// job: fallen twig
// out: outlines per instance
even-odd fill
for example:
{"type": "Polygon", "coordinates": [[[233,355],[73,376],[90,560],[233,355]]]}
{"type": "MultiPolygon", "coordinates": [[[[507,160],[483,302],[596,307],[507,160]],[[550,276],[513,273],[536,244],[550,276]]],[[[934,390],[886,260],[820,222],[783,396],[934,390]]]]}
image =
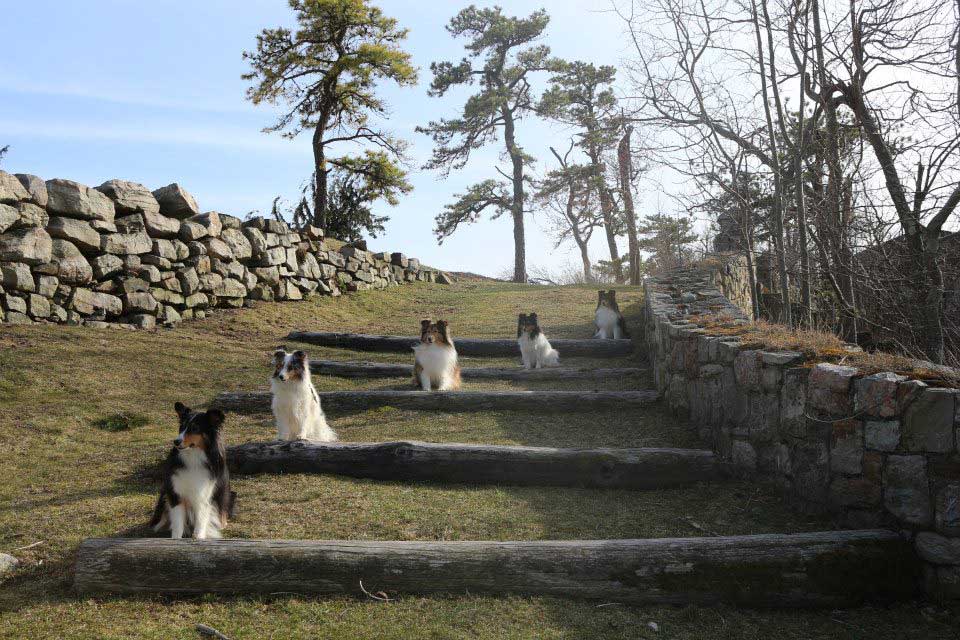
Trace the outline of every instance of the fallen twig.
{"type": "Polygon", "coordinates": [[[19,547],[14,549],[14,551],[20,551],[27,550],[41,545],[45,542],[41,541],[39,541],[25,546],[19,547]]]}
{"type": "Polygon", "coordinates": [[[362,580],[360,580],[359,585],[362,592],[369,597],[375,600],[385,602],[389,602],[392,600],[384,591],[380,591],[375,594],[371,593],[365,589],[362,583],[362,580]]]}
{"type": "Polygon", "coordinates": [[[218,640],[230,640],[228,637],[219,631],[207,625],[199,623],[195,625],[197,632],[203,637],[215,638],[218,640]]]}

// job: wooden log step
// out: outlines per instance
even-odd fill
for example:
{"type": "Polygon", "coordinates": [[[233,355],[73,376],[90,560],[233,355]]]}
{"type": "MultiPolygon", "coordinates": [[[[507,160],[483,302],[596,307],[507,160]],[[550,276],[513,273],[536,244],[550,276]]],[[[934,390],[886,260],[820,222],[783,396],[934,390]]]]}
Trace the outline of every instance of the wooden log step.
{"type": "MultiPolygon", "coordinates": [[[[588,380],[615,379],[637,376],[646,373],[647,369],[636,367],[604,368],[588,368],[554,367],[538,369],[465,367],[460,370],[464,379],[490,379],[523,381],[528,380],[588,380]]],[[[414,364],[403,364],[368,362],[349,362],[326,360],[310,360],[311,370],[314,374],[328,375],[349,378],[387,378],[412,377],[414,364]]]]}
{"type": "MultiPolygon", "coordinates": [[[[419,341],[419,337],[409,336],[392,336],[323,332],[294,331],[287,336],[288,340],[329,347],[334,347],[362,351],[393,352],[409,353],[414,344],[419,341]]],[[[633,351],[633,342],[628,339],[613,340],[593,339],[553,339],[550,344],[559,351],[561,359],[565,357],[584,357],[607,358],[629,356],[633,351]]],[[[489,339],[455,338],[454,342],[458,352],[462,356],[498,357],[503,356],[520,356],[516,339],[489,339]]]]}
{"type": "Polygon", "coordinates": [[[275,441],[248,443],[228,448],[227,456],[231,471],[240,474],[278,473],[324,473],[382,480],[414,480],[452,483],[647,489],[667,488],[726,477],[727,467],[709,450],[654,448],[615,449],[611,448],[583,449],[448,443],[441,444],[411,441],[376,443],[320,443],[275,441]]]}
{"type": "Polygon", "coordinates": [[[287,593],[339,596],[383,591],[388,594],[467,594],[560,596],[634,604],[727,604],[751,607],[848,607],[868,601],[888,601],[910,598],[916,592],[918,564],[908,544],[896,533],[884,530],[867,530],[723,537],[624,540],[507,542],[329,541],[259,540],[88,539],[81,543],[76,559],[75,586],[81,596],[109,593],[136,594],[266,594],[287,593]]]}
{"type": "MultiPolygon", "coordinates": [[[[495,410],[532,410],[546,412],[571,411],[626,410],[647,406],[657,401],[659,393],[650,390],[632,391],[459,391],[356,390],[319,392],[323,408],[328,411],[354,411],[386,406],[400,409],[457,412],[469,412],[495,410]]],[[[218,408],[242,414],[270,411],[271,391],[225,392],[218,395],[212,405],[218,408]]]]}

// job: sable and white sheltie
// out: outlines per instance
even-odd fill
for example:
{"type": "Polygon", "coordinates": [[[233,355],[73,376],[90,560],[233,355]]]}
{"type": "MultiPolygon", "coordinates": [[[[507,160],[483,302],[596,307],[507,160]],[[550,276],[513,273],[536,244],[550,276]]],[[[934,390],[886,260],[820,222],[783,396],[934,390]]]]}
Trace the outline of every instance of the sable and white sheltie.
{"type": "Polygon", "coordinates": [[[427,392],[433,389],[443,391],[459,389],[461,384],[460,368],[458,364],[458,355],[446,321],[442,320],[433,323],[428,319],[421,320],[421,341],[412,348],[415,354],[414,384],[427,392]]]}
{"type": "Polygon", "coordinates": [[[304,440],[326,442],[337,441],[337,434],[328,426],[321,404],[319,396],[311,380],[309,361],[306,352],[298,350],[290,354],[279,348],[274,354],[274,373],[271,378],[272,400],[272,410],[280,440],[304,440]]]}
{"type": "Polygon", "coordinates": [[[598,293],[598,302],[595,314],[595,324],[597,328],[597,332],[594,337],[605,339],[618,339],[630,337],[625,321],[621,313],[616,300],[616,290],[607,291],[601,290],[598,293]]]}
{"type": "Polygon", "coordinates": [[[518,320],[517,339],[521,354],[523,366],[527,369],[558,366],[559,362],[559,354],[557,350],[552,348],[548,340],[539,327],[537,313],[519,314],[518,320]]]}
{"type": "Polygon", "coordinates": [[[163,483],[150,525],[156,532],[169,528],[172,538],[181,539],[189,528],[196,539],[218,538],[233,510],[236,494],[231,492],[221,433],[225,415],[219,409],[210,409],[202,413],[193,411],[178,401],[175,407],[179,420],[179,432],[165,462],[163,473],[163,483]]]}

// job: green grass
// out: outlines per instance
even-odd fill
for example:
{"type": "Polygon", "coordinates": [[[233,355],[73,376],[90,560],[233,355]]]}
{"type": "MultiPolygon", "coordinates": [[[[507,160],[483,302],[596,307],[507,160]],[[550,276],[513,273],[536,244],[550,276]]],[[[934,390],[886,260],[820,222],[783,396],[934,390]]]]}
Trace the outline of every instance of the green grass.
{"type": "MultiPolygon", "coordinates": [[[[195,638],[194,624],[204,622],[234,638],[732,638],[956,638],[955,614],[910,604],[887,610],[866,608],[845,612],[754,612],[729,609],[606,606],[545,598],[403,597],[388,603],[342,598],[127,598],[79,599],[71,592],[73,554],[80,539],[96,536],[142,535],[158,487],[158,465],[176,432],[174,401],[203,406],[222,390],[267,389],[270,354],[291,329],[415,334],[421,317],[449,318],[456,336],[511,337],[518,312],[537,311],[549,337],[589,337],[596,291],[585,287],[530,287],[491,283],[464,283],[449,287],[422,285],[294,304],[262,304],[156,333],[46,326],[1,327],[0,341],[0,550],[20,557],[23,567],[0,584],[0,638],[195,638]],[[646,628],[649,620],[661,625],[659,634],[646,628]]],[[[388,483],[322,476],[286,475],[235,478],[240,513],[225,532],[232,537],[442,540],[650,537],[802,531],[830,527],[830,522],[790,511],[768,485],[744,481],[654,492],[388,483]]],[[[658,408],[638,412],[542,416],[520,413],[432,414],[383,409],[329,417],[343,439],[373,441],[402,439],[568,446],[702,446],[689,426],[658,408]]],[[[225,427],[228,444],[271,438],[274,432],[269,416],[230,416],[225,427]]],[[[353,380],[316,376],[320,390],[406,387],[408,380],[353,380]]],[[[305,346],[312,357],[348,360],[411,361],[407,354],[356,353],[305,346]]],[[[581,388],[567,383],[470,382],[466,388],[581,388]]],[[[637,332],[640,292],[626,290],[620,296],[637,332]]],[[[650,385],[644,378],[590,383],[594,388],[615,389],[650,385]]],[[[516,365],[512,359],[468,359],[470,365],[516,365]]],[[[637,358],[594,362],[609,366],[643,363],[637,358]]]]}

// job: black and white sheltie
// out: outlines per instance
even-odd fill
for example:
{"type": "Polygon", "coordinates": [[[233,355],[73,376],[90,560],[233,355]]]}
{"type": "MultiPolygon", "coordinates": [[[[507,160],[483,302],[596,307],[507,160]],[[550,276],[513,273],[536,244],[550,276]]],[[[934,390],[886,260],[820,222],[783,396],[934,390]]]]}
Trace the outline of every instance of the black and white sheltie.
{"type": "Polygon", "coordinates": [[[435,323],[425,318],[421,323],[421,341],[413,347],[415,355],[414,384],[426,392],[434,389],[442,391],[459,389],[461,384],[461,375],[456,349],[446,320],[439,320],[435,323]]]}
{"type": "Polygon", "coordinates": [[[179,431],[166,460],[163,471],[163,483],[150,525],[156,532],[169,528],[172,538],[182,538],[189,528],[196,539],[218,538],[234,509],[235,493],[231,492],[221,433],[225,415],[218,409],[210,409],[205,412],[196,412],[177,401],[175,408],[179,421],[179,431]]]}
{"type": "Polygon", "coordinates": [[[594,338],[611,339],[631,338],[616,300],[616,290],[607,291],[601,290],[598,293],[598,302],[595,314],[595,323],[597,330],[594,338]]]}
{"type": "Polygon", "coordinates": [[[517,337],[522,359],[523,366],[527,369],[558,366],[559,362],[559,354],[557,350],[553,349],[540,327],[538,321],[537,313],[519,314],[518,320],[517,337]]]}

